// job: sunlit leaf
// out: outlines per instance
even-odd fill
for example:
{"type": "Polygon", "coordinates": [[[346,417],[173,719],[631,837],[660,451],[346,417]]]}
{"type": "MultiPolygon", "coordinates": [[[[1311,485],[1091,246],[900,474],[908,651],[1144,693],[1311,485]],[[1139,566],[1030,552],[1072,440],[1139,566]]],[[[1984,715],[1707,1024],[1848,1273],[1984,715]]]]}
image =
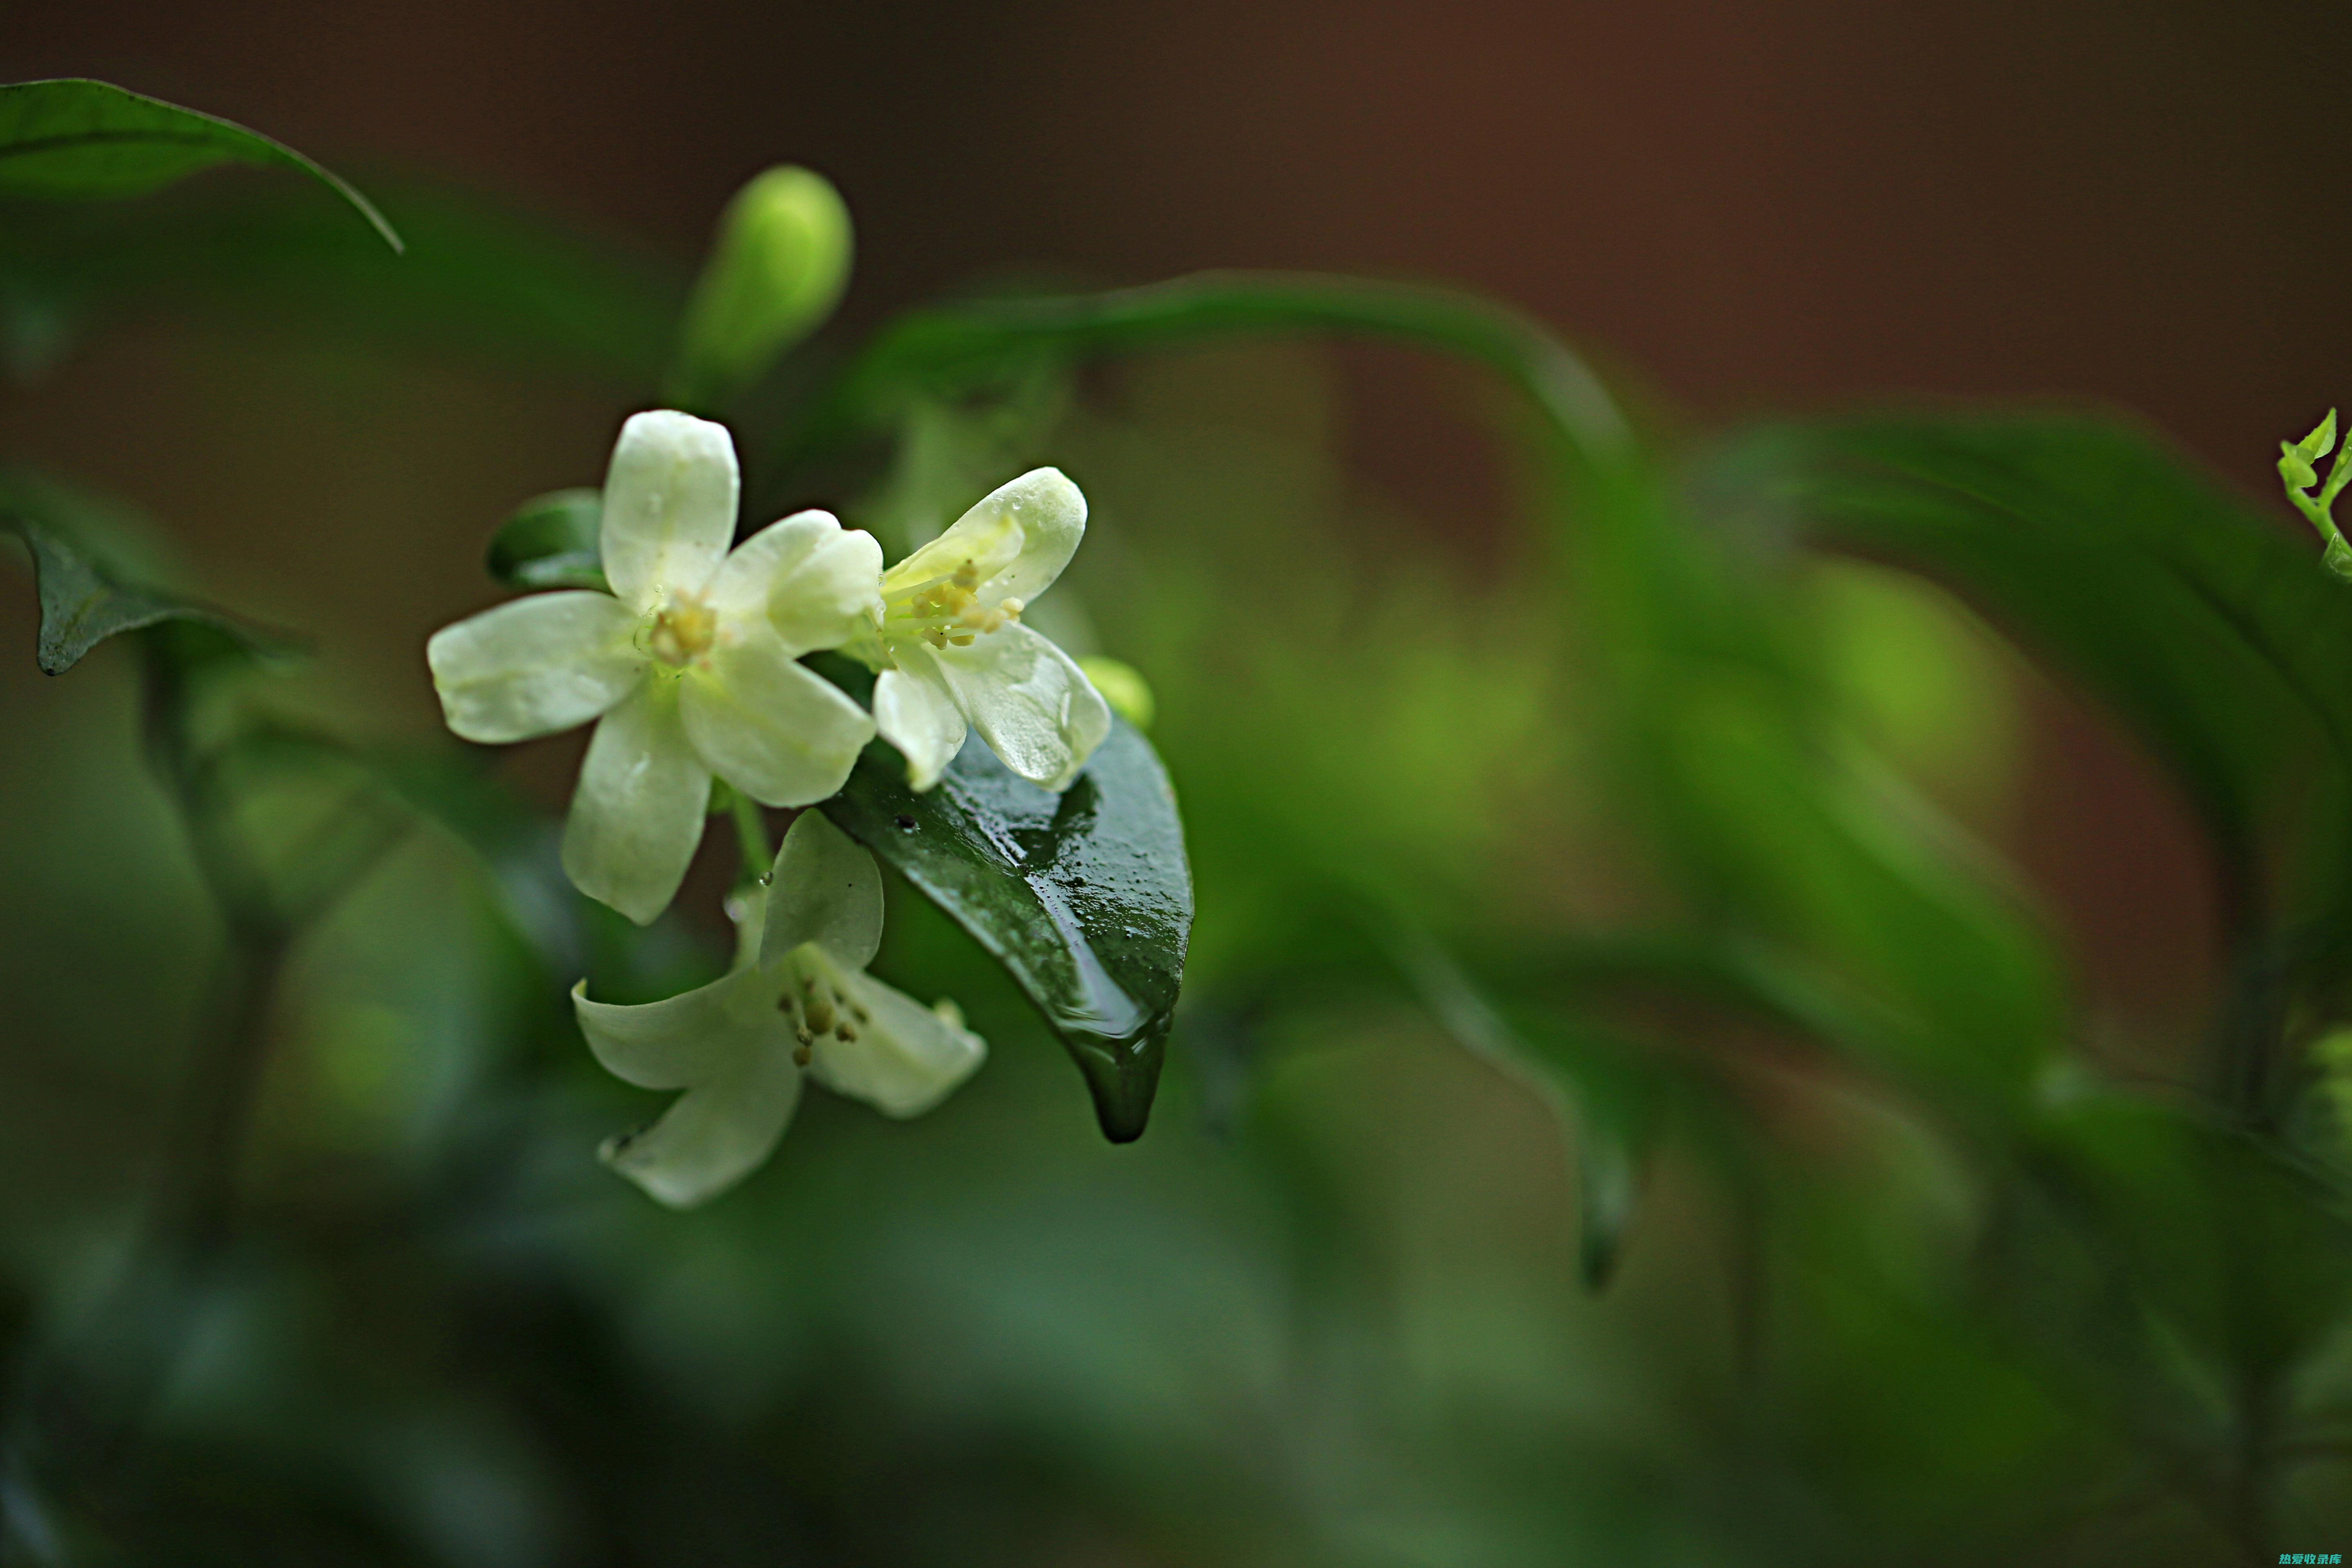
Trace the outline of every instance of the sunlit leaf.
{"type": "Polygon", "coordinates": [[[230,121],[93,80],[69,79],[0,85],[0,193],[55,198],[128,196],[143,194],[198,172],[228,163],[289,168],[318,180],[344,199],[396,253],[404,247],[401,237],[371,202],[348,183],[295,150],[230,121]]]}
{"type": "Polygon", "coordinates": [[[1182,973],[1193,911],[1192,885],[1173,792],[1151,745],[1124,721],[1115,721],[1110,734],[1066,793],[1051,795],[1012,774],[976,738],[967,743],[935,790],[918,795],[906,784],[903,760],[885,744],[869,746],[843,793],[823,807],[833,819],[908,878],[997,958],[1043,1012],[1085,1075],[1105,1135],[1118,1142],[1139,1137],[1147,1122],[1182,973]]]}

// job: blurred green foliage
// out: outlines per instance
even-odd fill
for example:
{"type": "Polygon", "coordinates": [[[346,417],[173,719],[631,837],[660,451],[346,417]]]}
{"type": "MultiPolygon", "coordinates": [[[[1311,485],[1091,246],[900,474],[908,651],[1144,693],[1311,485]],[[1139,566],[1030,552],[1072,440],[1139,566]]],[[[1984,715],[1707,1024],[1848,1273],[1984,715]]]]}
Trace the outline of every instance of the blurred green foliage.
{"type": "MultiPolygon", "coordinates": [[[[879,972],[961,997],[992,1060],[946,1109],[909,1125],[818,1098],[767,1171],[704,1212],[664,1213],[595,1166],[596,1142],[647,1108],[589,1061],[562,999],[579,974],[615,1000],[656,997],[718,972],[719,936],[676,913],[641,933],[568,890],[546,814],[478,765],[353,716],[332,742],[277,716],[265,677],[208,686],[200,720],[259,879],[246,913],[283,931],[252,1110],[200,1258],[163,1270],[131,1238],[176,1203],[173,1128],[200,1086],[223,883],[137,760],[130,655],[103,649],[7,719],[5,801],[5,1315],[16,1365],[0,1515],[26,1561],[223,1563],[2206,1563],[2335,1545],[2352,1516],[2345,867],[2352,607],[2308,557],[2148,437],[2107,418],[1947,414],[1775,426],[1673,446],[1625,429],[1576,360],[1510,312],[1432,290],[1237,275],[1095,297],[984,300],[914,313],[823,374],[788,361],[732,415],[768,502],[829,494],[899,551],[1005,473],[1050,457],[1086,486],[1095,518],[1055,637],[1144,671],[1186,825],[1200,910],[1161,1113],[1132,1147],[1097,1138],[1043,1021],[964,931],[898,884],[879,972]],[[1965,824],[1998,826],[2019,781],[2021,652],[2105,705],[2169,774],[2210,841],[2228,930],[2200,1081],[2131,1072],[2133,1041],[2094,1043],[2050,925],[1965,824]],[[1348,468],[1345,383],[1317,341],[1340,331],[1398,338],[1496,369],[1520,397],[1492,433],[1511,484],[1499,569],[1413,530],[1348,468]],[[320,822],[389,825],[327,855],[320,822]]],[[[341,332],[404,353],[655,384],[678,293],[585,243],[443,196],[393,203],[412,253],[363,260],[293,206],[191,191],[68,223],[0,228],[0,290],[27,366],[136,311],[341,332]]]]}

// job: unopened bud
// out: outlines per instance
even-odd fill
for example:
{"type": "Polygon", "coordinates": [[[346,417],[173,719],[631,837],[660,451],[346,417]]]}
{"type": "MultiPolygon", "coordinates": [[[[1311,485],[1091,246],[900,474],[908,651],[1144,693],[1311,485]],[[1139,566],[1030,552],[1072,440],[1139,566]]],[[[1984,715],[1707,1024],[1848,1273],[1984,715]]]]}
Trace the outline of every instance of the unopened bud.
{"type": "Polygon", "coordinates": [[[819,326],[833,311],[847,282],[852,255],[852,227],[847,209],[833,185],[818,174],[794,166],[777,166],[759,174],[738,192],[721,216],[712,248],[688,300],[669,390],[674,400],[690,406],[715,408],[759,379],[781,353],[819,326]]]}
{"type": "Polygon", "coordinates": [[[1099,656],[1089,656],[1076,660],[1080,668],[1111,709],[1139,731],[1147,731],[1153,721],[1156,706],[1151,689],[1142,674],[1124,661],[1099,656]]]}

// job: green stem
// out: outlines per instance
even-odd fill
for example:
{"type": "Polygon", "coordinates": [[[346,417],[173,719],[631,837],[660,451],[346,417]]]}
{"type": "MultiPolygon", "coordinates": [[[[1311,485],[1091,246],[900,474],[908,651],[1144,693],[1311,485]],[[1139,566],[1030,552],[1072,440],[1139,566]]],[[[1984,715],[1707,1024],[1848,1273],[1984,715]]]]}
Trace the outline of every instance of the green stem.
{"type": "Polygon", "coordinates": [[[2352,477],[2352,466],[2339,458],[2332,468],[2326,484],[2321,495],[2316,498],[2290,485],[2286,488],[2289,498],[2325,541],[2331,544],[2341,544],[2346,542],[2332,516],[2332,501],[2340,489],[2342,478],[2352,477]]]}
{"type": "Polygon", "coordinates": [[[821,400],[773,470],[779,477],[864,437],[889,429],[914,395],[953,391],[1022,353],[1087,357],[1190,342],[1233,333],[1348,332],[1412,343],[1473,361],[1496,371],[1529,398],[1562,438],[1576,466],[1588,470],[1623,466],[1635,455],[1632,431],[1603,384],[1585,363],[1528,316],[1490,301],[1442,289],[1307,274],[1212,272],[1146,287],[1087,295],[974,302],[916,310],[887,327],[821,400]]]}
{"type": "Polygon", "coordinates": [[[728,790],[730,810],[742,857],[744,884],[758,884],[770,875],[773,863],[773,855],[767,840],[764,821],[760,805],[730,786],[728,790]]]}

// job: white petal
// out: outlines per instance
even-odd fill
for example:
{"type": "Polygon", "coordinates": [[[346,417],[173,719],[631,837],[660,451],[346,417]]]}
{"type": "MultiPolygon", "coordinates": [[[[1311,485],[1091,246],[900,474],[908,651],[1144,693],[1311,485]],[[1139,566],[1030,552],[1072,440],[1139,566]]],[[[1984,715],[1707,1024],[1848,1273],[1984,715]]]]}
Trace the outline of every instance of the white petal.
{"type": "Polygon", "coordinates": [[[631,645],[636,616],[612,595],[586,590],[530,595],[444,628],[428,639],[426,658],[450,728],[467,740],[500,744],[553,733],[587,722],[618,703],[639,679],[647,661],[631,645]]]}
{"type": "Polygon", "coordinates": [[[1078,488],[1056,468],[1043,468],[1016,478],[982,499],[944,532],[892,568],[887,577],[890,585],[952,575],[968,561],[978,574],[980,600],[992,607],[1006,597],[1033,600],[1060,575],[1084,536],[1087,505],[1078,488]]]}
{"type": "Polygon", "coordinates": [[[868,1016],[856,1024],[854,1041],[826,1036],[815,1046],[810,1072],[830,1090],[866,1100],[889,1116],[909,1117],[932,1108],[974,1072],[986,1058],[982,1038],[863,972],[841,974],[837,984],[868,1016]]]}
{"type": "Polygon", "coordinates": [[[816,942],[847,970],[862,970],[878,951],[884,921],[883,883],[874,857],[815,809],[799,816],[784,837],[770,879],[760,962],[769,963],[804,943],[816,942]]]}
{"type": "Polygon", "coordinates": [[[800,806],[825,798],[839,791],[864,744],[874,735],[874,721],[845,692],[795,661],[788,648],[762,624],[732,626],[733,640],[713,648],[706,665],[690,668],[679,682],[686,731],[703,762],[738,790],[769,806],[800,806]]]}
{"type": "Polygon", "coordinates": [[[724,426],[674,411],[639,413],[627,419],[613,454],[604,489],[600,545],[605,576],[618,598],[642,612],[674,593],[699,594],[708,584],[727,552],[735,528],[740,479],[731,437],[724,426]]]}
{"type": "Polygon", "coordinates": [[[950,647],[933,656],[950,692],[996,755],[1014,773],[1052,792],[1065,790],[1109,731],[1109,709],[1084,674],[1056,645],[1024,626],[1013,624],[978,637],[971,647],[950,647]]]}
{"type": "Polygon", "coordinates": [[[779,1042],[723,1076],[697,1085],[681,1095],[655,1124],[635,1134],[610,1141],[599,1153],[604,1162],[666,1205],[682,1209],[709,1200],[738,1183],[765,1162],[783,1134],[800,1098],[802,1072],[793,1064],[788,1045],[779,1042]]]}
{"type": "Polygon", "coordinates": [[[677,681],[655,678],[604,717],[592,739],[572,800],[562,845],[562,865],[577,888],[642,925],[655,920],[672,900],[700,839],[709,798],[709,773],[689,745],[678,717],[677,681]]]}
{"type": "Polygon", "coordinates": [[[901,668],[880,673],[873,693],[873,717],[878,732],[906,756],[911,786],[919,793],[934,786],[964,742],[968,722],[950,696],[927,650],[918,649],[903,656],[901,668]]]}
{"type": "Polygon", "coordinates": [[[781,520],[744,542],[726,558],[706,595],[711,606],[726,617],[763,616],[793,656],[839,647],[873,628],[880,607],[881,550],[870,533],[843,530],[832,514],[812,510],[781,520]]]}
{"type": "Polygon", "coordinates": [[[610,1073],[643,1089],[678,1089],[737,1071],[765,1051],[792,1045],[790,1031],[776,1005],[784,984],[772,970],[739,969],[708,984],[654,1003],[635,1005],[598,1003],[586,998],[584,979],[573,987],[572,997],[580,1027],[598,1062],[610,1073]]]}

